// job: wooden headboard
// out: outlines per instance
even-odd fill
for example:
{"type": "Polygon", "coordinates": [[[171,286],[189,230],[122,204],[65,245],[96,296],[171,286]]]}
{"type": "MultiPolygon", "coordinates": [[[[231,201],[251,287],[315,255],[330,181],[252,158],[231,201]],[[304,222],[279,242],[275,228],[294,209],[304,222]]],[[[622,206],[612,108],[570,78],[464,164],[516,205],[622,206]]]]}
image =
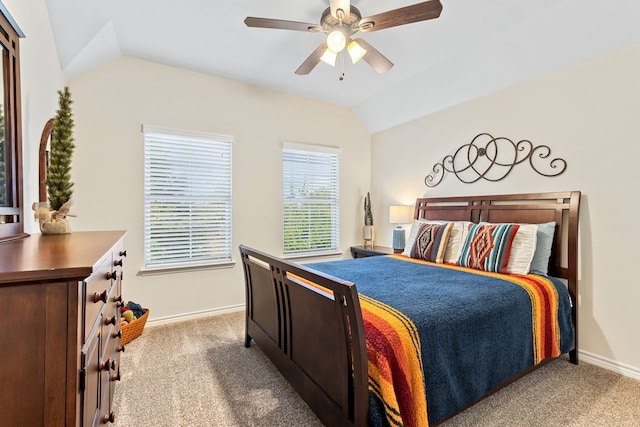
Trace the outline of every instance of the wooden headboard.
{"type": "MultiPolygon", "coordinates": [[[[565,279],[572,299],[574,323],[576,331],[576,349],[577,347],[577,336],[578,256],[578,227],[580,196],[580,191],[565,192],[535,193],[482,196],[440,197],[417,199],[413,218],[420,219],[481,222],[542,223],[555,221],[556,227],[549,265],[549,275],[565,279]]],[[[572,358],[577,362],[577,355],[571,353],[572,358]]]]}

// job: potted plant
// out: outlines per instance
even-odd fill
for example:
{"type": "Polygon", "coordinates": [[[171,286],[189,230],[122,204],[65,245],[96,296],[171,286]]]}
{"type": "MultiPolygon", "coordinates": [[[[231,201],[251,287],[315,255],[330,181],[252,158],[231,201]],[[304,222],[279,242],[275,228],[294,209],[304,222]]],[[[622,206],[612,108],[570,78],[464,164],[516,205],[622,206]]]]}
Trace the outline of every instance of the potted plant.
{"type": "Polygon", "coordinates": [[[72,99],[68,87],[65,87],[63,91],[58,91],[59,99],[59,107],[56,114],[50,145],[49,162],[47,169],[46,182],[51,218],[40,222],[40,226],[42,234],[63,234],[71,232],[66,216],[74,216],[69,213],[72,202],[71,198],[73,194],[73,183],[71,179],[71,161],[75,146],[73,136],[74,123],[71,108],[72,99]]]}
{"type": "Polygon", "coordinates": [[[363,247],[370,246],[372,247],[375,246],[375,230],[374,226],[372,213],[371,208],[370,193],[368,192],[364,200],[364,216],[363,239],[363,247]]]}

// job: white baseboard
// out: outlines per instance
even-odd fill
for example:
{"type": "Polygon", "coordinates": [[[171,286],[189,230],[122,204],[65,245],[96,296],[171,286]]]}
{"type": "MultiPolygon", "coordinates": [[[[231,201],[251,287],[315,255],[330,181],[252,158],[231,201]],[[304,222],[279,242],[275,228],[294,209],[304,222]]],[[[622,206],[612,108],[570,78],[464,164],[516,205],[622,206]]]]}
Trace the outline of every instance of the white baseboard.
{"type": "Polygon", "coordinates": [[[245,304],[241,304],[237,305],[214,309],[205,310],[194,312],[149,319],[145,326],[148,327],[152,327],[174,323],[206,317],[225,314],[245,310],[245,304]]]}
{"type": "Polygon", "coordinates": [[[640,369],[597,355],[583,351],[579,351],[579,360],[586,362],[620,374],[633,379],[640,380],[640,369]]]}

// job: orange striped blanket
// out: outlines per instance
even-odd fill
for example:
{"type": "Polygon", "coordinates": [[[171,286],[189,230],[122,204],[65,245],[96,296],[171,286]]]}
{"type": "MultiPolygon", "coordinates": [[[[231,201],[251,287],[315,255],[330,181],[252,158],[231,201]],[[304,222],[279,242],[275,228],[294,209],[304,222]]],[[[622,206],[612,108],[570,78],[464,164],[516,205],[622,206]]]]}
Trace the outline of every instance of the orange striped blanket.
{"type": "Polygon", "coordinates": [[[428,426],[426,398],[422,366],[420,343],[416,327],[410,319],[395,309],[374,299],[360,295],[360,301],[363,318],[368,358],[369,390],[382,402],[387,420],[391,426],[428,426]]]}

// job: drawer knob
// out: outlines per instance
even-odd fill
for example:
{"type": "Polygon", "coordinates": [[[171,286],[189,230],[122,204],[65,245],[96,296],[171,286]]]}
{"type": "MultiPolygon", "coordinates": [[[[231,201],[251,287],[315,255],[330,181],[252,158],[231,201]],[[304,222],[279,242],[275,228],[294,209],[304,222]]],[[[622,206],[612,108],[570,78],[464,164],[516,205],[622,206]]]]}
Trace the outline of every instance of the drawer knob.
{"type": "Polygon", "coordinates": [[[109,318],[106,318],[104,322],[105,324],[106,325],[110,325],[108,324],[115,325],[116,323],[116,316],[113,316],[109,318]]]}
{"type": "Polygon", "coordinates": [[[117,347],[116,351],[119,352],[124,352],[125,350],[125,346],[123,345],[121,345],[117,347]]]}
{"type": "Polygon", "coordinates": [[[101,361],[99,364],[99,370],[115,370],[116,366],[116,361],[111,359],[107,359],[106,361],[101,361]]]}
{"type": "Polygon", "coordinates": [[[116,332],[112,333],[112,337],[115,338],[121,338],[122,336],[122,332],[123,331],[119,330],[116,332]]]}
{"type": "Polygon", "coordinates": [[[93,298],[93,302],[96,303],[100,302],[101,301],[104,303],[108,302],[107,301],[107,292],[106,290],[101,293],[94,293],[93,298]]]}
{"type": "Polygon", "coordinates": [[[109,413],[111,414],[107,414],[103,415],[102,420],[101,420],[103,424],[110,423],[108,422],[113,423],[115,420],[115,416],[114,412],[109,413]]]}
{"type": "Polygon", "coordinates": [[[114,270],[114,272],[110,272],[106,273],[106,279],[109,280],[116,280],[117,278],[117,274],[114,270]]]}
{"type": "Polygon", "coordinates": [[[123,264],[123,259],[121,258],[119,259],[114,261],[114,266],[121,266],[122,268],[123,264]]]}
{"type": "Polygon", "coordinates": [[[127,251],[125,250],[121,251],[120,250],[119,255],[125,257],[127,256],[127,251]]]}
{"type": "Polygon", "coordinates": [[[117,374],[114,374],[110,376],[110,380],[113,381],[120,381],[121,379],[120,373],[118,370],[117,374]]]}

